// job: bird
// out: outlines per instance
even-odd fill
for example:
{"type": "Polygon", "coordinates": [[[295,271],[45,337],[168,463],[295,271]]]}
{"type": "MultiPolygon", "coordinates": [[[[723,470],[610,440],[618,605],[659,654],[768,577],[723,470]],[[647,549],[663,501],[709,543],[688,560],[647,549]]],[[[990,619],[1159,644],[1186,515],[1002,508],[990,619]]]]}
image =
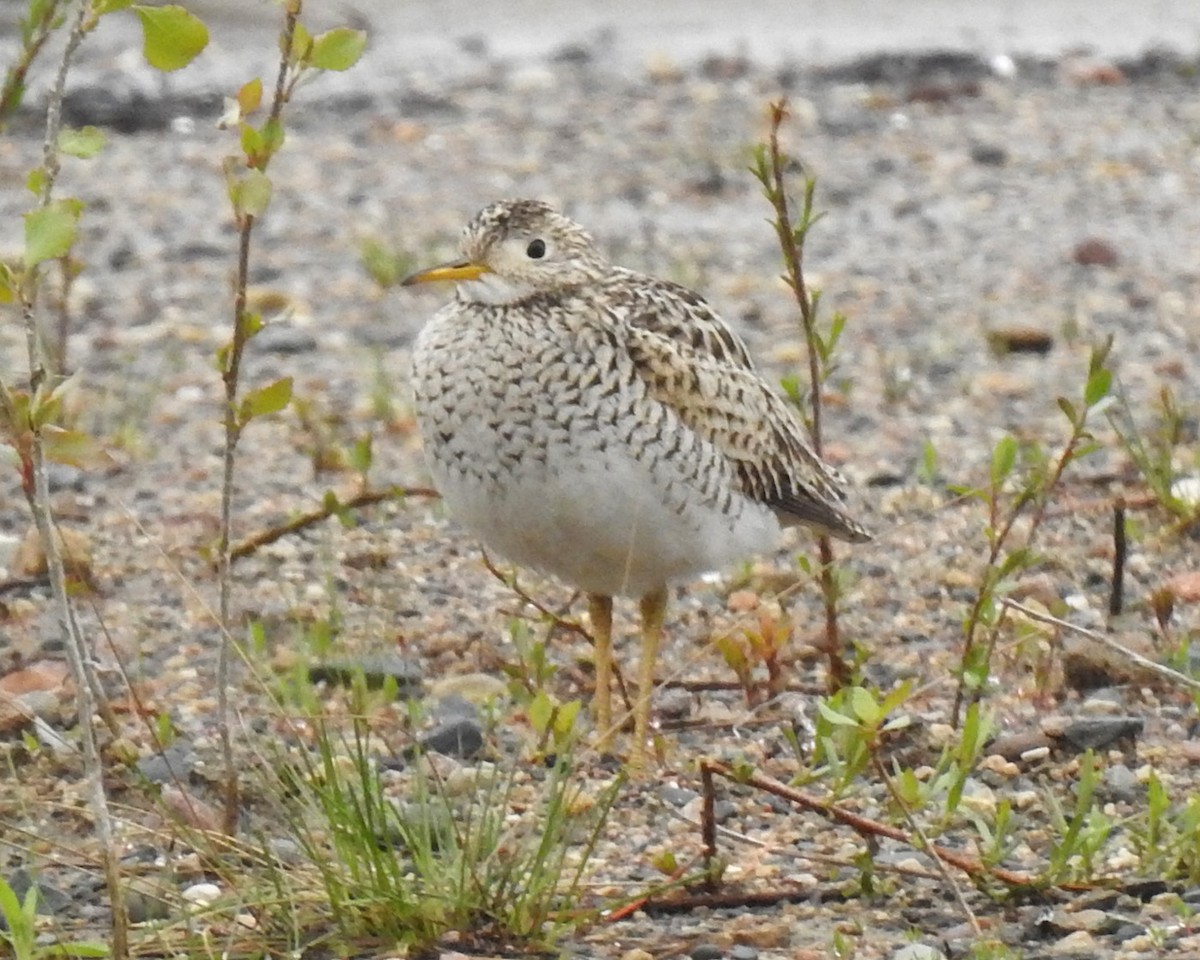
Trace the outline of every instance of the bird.
{"type": "Polygon", "coordinates": [[[662,638],[670,586],[774,549],[784,528],[800,526],[850,542],[866,542],[872,535],[845,508],[846,480],[814,451],[807,429],[794,407],[760,375],[744,343],[700,295],[676,283],[611,264],[584,228],[541,200],[513,199],[487,204],[463,229],[460,258],[407,275],[403,287],[446,280],[455,284],[454,297],[419,330],[411,355],[414,409],[429,471],[452,517],[489,548],[514,563],[558,578],[586,593],[594,647],[595,678],[594,721],[602,748],[607,748],[615,731],[611,706],[613,598],[636,598],[641,614],[641,646],[628,767],[645,769],[653,679],[662,638]]]}

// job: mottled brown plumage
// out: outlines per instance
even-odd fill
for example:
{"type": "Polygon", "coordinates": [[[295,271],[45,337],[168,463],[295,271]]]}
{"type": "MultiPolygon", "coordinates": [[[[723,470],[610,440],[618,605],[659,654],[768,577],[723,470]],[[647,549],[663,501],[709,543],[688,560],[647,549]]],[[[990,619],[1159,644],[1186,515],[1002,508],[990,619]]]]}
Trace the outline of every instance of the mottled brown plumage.
{"type": "Polygon", "coordinates": [[[743,343],[698,295],[678,285],[613,266],[600,255],[585,230],[544,204],[519,199],[485,207],[465,229],[462,260],[416,274],[405,282],[459,280],[455,298],[421,331],[414,353],[413,377],[419,421],[432,474],[452,513],[486,543],[512,560],[556,575],[588,591],[597,643],[597,723],[608,734],[611,597],[624,594],[641,598],[644,628],[633,759],[642,760],[648,725],[649,695],[668,584],[773,548],[781,527],[804,525],[856,543],[870,536],[842,507],[842,478],[812,451],[803,425],[787,402],[759,376],[743,343]]]}

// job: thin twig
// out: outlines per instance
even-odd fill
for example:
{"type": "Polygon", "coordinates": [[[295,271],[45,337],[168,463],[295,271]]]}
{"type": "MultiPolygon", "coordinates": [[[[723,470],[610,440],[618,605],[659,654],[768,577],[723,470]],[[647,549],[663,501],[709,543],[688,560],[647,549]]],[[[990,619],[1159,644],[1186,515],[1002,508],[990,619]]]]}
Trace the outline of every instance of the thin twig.
{"type": "MultiPolygon", "coordinates": [[[[32,489],[26,489],[44,551],[68,659],[76,680],[76,695],[85,774],[89,798],[103,855],[105,876],[112,909],[111,953],[118,960],[128,957],[127,920],[113,830],[94,723],[94,710],[107,708],[106,698],[93,669],[91,652],[78,623],[68,590],[67,576],[54,520],[41,426],[35,416],[30,418],[32,489]]],[[[81,2],[68,34],[46,110],[45,138],[43,144],[43,180],[38,199],[39,207],[48,207],[60,168],[58,146],[66,81],[72,60],[84,36],[91,4],[81,2]]],[[[38,274],[19,285],[30,375],[30,397],[35,403],[47,379],[38,327],[35,300],[40,278],[38,274]]],[[[106,719],[115,727],[115,718],[106,709],[106,719]]],[[[32,265],[29,270],[40,272],[40,266],[32,265]]]]}
{"type": "Polygon", "coordinates": [[[743,783],[760,789],[853,829],[863,837],[879,836],[898,841],[919,849],[973,877],[990,877],[1012,886],[1026,887],[1036,885],[1037,879],[1032,875],[995,866],[990,866],[969,855],[931,843],[924,846],[899,829],[850,811],[831,802],[798,790],[770,777],[752,772],[740,773],[722,762],[706,758],[701,760],[701,770],[707,769],[735,783],[743,783]]]}
{"type": "MultiPolygon", "coordinates": [[[[797,242],[797,233],[793,227],[784,179],[785,159],[779,147],[779,131],[783,121],[789,116],[786,99],[770,104],[771,118],[768,147],[771,174],[773,179],[772,199],[776,214],[776,228],[786,268],[784,279],[793,292],[799,308],[806,339],[810,382],[811,432],[814,451],[818,456],[822,455],[823,438],[820,359],[815,341],[815,322],[812,305],[803,270],[803,245],[797,242]]],[[[811,186],[806,190],[805,221],[811,220],[811,186]]],[[[805,231],[809,223],[805,222],[800,229],[805,231]]]]}
{"type": "MultiPolygon", "coordinates": [[[[808,229],[814,221],[812,215],[813,180],[807,181],[800,228],[793,226],[784,179],[786,160],[779,146],[779,130],[788,113],[786,99],[770,103],[770,126],[767,151],[768,170],[761,172],[771,180],[763,184],[775,212],[774,223],[786,270],[783,278],[793,292],[799,308],[807,347],[810,387],[810,433],[814,452],[819,458],[823,453],[821,364],[812,296],[807,287],[803,270],[803,242],[808,229]]],[[[829,667],[829,687],[833,693],[850,682],[850,672],[842,656],[838,614],[838,589],[834,574],[835,558],[831,538],[826,534],[818,534],[817,541],[820,565],[819,580],[822,594],[825,629],[824,645],[829,667]]]]}
{"type": "Polygon", "coordinates": [[[552,609],[535,598],[519,584],[515,576],[507,574],[497,566],[485,550],[481,552],[483,561],[486,570],[515,594],[521,602],[532,607],[544,617],[550,620],[552,626],[580,636],[589,643],[594,643],[591,633],[576,621],[567,619],[563,614],[552,609]]]}
{"type": "Polygon", "coordinates": [[[1123,498],[1118,497],[1113,506],[1113,532],[1114,552],[1110,587],[1109,610],[1110,617],[1116,617],[1121,614],[1123,607],[1124,577],[1127,552],[1127,542],[1125,526],[1126,505],[1123,498]]]}
{"type": "MultiPolygon", "coordinates": [[[[901,795],[878,753],[873,753],[872,758],[875,770],[916,837],[920,840],[921,846],[917,849],[928,850],[932,845],[927,835],[914,816],[909,806],[901,795]]],[[[935,856],[933,859],[935,866],[944,882],[950,887],[956,900],[976,935],[982,937],[983,931],[978,919],[968,904],[960,887],[942,859],[935,856]]]]}
{"type": "Polygon", "coordinates": [[[4,130],[8,120],[16,112],[25,91],[25,81],[30,68],[53,31],[54,23],[58,13],[60,0],[49,0],[35,23],[30,24],[30,33],[28,41],[23,44],[18,60],[6,73],[3,86],[0,90],[0,133],[4,130]]]}
{"type": "Polygon", "coordinates": [[[261,531],[246,538],[231,546],[229,552],[231,561],[243,558],[272,543],[324,521],[344,510],[353,510],[392,500],[402,500],[406,498],[435,498],[440,495],[433,488],[397,486],[382,490],[362,490],[347,499],[324,504],[318,509],[304,513],[282,524],[261,531]]]}
{"type": "MultiPolygon", "coordinates": [[[[239,239],[233,315],[233,333],[222,375],[225,392],[222,495],[218,557],[218,610],[221,628],[217,673],[219,722],[223,761],[226,773],[223,828],[231,836],[236,832],[239,810],[238,772],[234,760],[229,694],[230,649],[233,641],[230,617],[231,591],[231,535],[236,454],[241,428],[237,404],[241,360],[249,335],[247,320],[247,296],[250,249],[255,217],[243,211],[238,213],[239,239]]],[[[301,10],[301,0],[290,0],[286,8],[275,94],[270,113],[270,123],[276,123],[282,110],[296,24],[301,10]]]]}
{"type": "Polygon", "coordinates": [[[714,770],[709,764],[702,762],[700,768],[702,786],[701,837],[704,861],[706,865],[706,888],[711,892],[715,892],[717,885],[715,866],[717,854],[717,828],[715,812],[715,793],[714,770]]]}
{"type": "Polygon", "coordinates": [[[1034,620],[1063,628],[1100,644],[1117,653],[1142,668],[1172,682],[1186,687],[1194,691],[1200,691],[1200,682],[1169,667],[1151,660],[1125,647],[1101,633],[1076,625],[1045,612],[1034,609],[1008,598],[1004,598],[1000,601],[1004,607],[1017,611],[1034,620]]]}

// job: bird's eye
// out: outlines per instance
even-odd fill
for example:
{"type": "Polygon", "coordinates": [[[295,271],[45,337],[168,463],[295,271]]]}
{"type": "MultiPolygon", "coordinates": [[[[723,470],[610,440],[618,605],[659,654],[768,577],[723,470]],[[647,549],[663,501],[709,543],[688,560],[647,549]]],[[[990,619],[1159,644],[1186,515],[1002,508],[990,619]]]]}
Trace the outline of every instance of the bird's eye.
{"type": "Polygon", "coordinates": [[[532,259],[540,259],[544,257],[546,253],[546,243],[540,238],[531,241],[528,245],[526,251],[528,257],[532,259]]]}

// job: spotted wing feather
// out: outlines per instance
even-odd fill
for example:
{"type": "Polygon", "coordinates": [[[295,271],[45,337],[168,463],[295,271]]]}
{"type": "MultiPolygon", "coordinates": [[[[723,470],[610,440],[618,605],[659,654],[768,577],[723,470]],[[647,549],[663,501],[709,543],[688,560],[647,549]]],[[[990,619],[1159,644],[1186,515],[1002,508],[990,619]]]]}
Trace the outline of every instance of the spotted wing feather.
{"type": "Polygon", "coordinates": [[[630,292],[629,299],[610,298],[616,321],[625,325],[629,352],[637,372],[654,398],[673,409],[685,425],[711,442],[732,462],[743,494],[774,509],[784,524],[809,526],[848,541],[864,541],[871,535],[842,509],[844,478],[815,454],[808,441],[806,429],[787,402],[757,374],[746,347],[699,296],[676,284],[639,277],[639,282],[623,285],[630,292]]]}

